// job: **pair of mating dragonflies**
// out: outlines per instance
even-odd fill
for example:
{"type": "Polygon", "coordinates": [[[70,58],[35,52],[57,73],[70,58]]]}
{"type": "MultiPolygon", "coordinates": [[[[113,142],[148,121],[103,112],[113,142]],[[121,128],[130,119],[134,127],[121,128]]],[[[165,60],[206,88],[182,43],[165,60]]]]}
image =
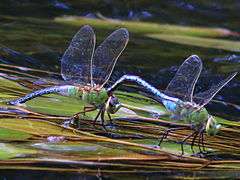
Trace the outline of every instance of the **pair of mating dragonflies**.
{"type": "Polygon", "coordinates": [[[70,97],[77,98],[86,102],[92,106],[84,107],[84,111],[78,112],[72,116],[72,120],[77,119],[79,114],[83,114],[87,112],[94,111],[98,109],[99,111],[94,121],[94,125],[100,115],[102,122],[104,126],[104,114],[107,113],[111,122],[110,114],[116,113],[120,109],[121,104],[113,93],[123,82],[128,81],[135,82],[143,87],[148,91],[158,98],[171,113],[171,119],[189,124],[191,126],[179,126],[170,128],[164,133],[162,138],[159,143],[159,146],[165,137],[166,139],[170,131],[188,129],[192,129],[193,133],[183,139],[181,145],[183,154],[183,144],[188,138],[193,137],[191,147],[192,148],[198,136],[198,143],[203,145],[204,133],[210,136],[216,135],[222,126],[210,115],[204,107],[222,87],[226,85],[237,73],[234,73],[230,76],[215,86],[205,92],[199,93],[193,96],[194,89],[202,68],[202,61],[198,56],[192,55],[184,61],[167,87],[165,93],[162,93],[157,89],[138,76],[130,75],[124,75],[109,88],[104,88],[104,86],[109,79],[117,60],[127,45],[129,38],[129,34],[126,28],[121,28],[115,31],[106,38],[102,44],[95,49],[96,39],[94,30],[88,25],[84,26],[76,33],[61,60],[61,72],[63,79],[67,81],[71,85],[62,85],[50,87],[33,92],[7,103],[13,105],[17,105],[25,102],[39,96],[47,94],[57,94],[70,97]]]}

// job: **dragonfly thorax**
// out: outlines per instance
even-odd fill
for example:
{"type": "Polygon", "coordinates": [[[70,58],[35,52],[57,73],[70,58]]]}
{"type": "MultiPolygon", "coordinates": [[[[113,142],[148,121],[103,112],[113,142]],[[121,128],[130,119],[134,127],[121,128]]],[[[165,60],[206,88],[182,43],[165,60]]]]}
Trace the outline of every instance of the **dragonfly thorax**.
{"type": "Polygon", "coordinates": [[[108,94],[106,89],[101,86],[95,84],[92,86],[84,86],[83,89],[83,100],[97,107],[104,104],[105,102],[105,106],[104,109],[109,113],[113,114],[117,112],[120,108],[121,107],[121,103],[119,102],[117,97],[111,94],[111,95],[108,94]]]}
{"type": "Polygon", "coordinates": [[[92,85],[94,86],[85,86],[81,88],[82,94],[82,100],[96,107],[98,107],[106,102],[108,98],[107,90],[106,89],[102,87],[97,85],[92,85]]]}
{"type": "Polygon", "coordinates": [[[89,86],[88,85],[84,86],[78,86],[66,85],[68,86],[64,86],[60,89],[59,94],[66,96],[75,98],[80,99],[93,106],[97,108],[101,107],[102,108],[107,111],[107,112],[112,114],[116,112],[120,109],[121,105],[121,103],[119,102],[117,97],[112,94],[108,94],[107,90],[101,86],[97,85],[89,86]]]}
{"type": "Polygon", "coordinates": [[[178,109],[175,110],[174,115],[175,113],[174,118],[180,120],[184,121],[184,123],[186,123],[190,124],[191,128],[192,129],[199,132],[205,131],[207,135],[208,136],[212,136],[216,135],[219,131],[221,127],[221,126],[207,111],[204,107],[200,107],[199,105],[195,103],[185,102],[185,103],[181,105],[178,109]]]}
{"type": "Polygon", "coordinates": [[[107,91],[106,89],[100,86],[78,86],[66,85],[68,86],[63,86],[59,92],[59,94],[66,96],[75,98],[80,99],[84,101],[89,104],[93,105],[94,107],[98,107],[106,102],[109,96],[108,97],[107,91]]]}
{"type": "Polygon", "coordinates": [[[192,129],[196,131],[203,131],[205,127],[206,121],[208,120],[209,116],[208,112],[207,111],[204,107],[201,107],[195,103],[187,102],[185,102],[179,106],[174,112],[174,119],[182,121],[187,124],[190,124],[191,128],[192,129]]]}

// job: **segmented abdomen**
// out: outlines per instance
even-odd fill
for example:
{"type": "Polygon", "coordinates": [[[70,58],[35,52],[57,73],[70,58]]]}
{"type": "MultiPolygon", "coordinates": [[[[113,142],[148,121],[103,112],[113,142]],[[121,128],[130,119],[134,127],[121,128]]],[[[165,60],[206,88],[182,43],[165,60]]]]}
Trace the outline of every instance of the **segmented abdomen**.
{"type": "Polygon", "coordinates": [[[107,99],[108,97],[107,92],[105,88],[97,87],[92,87],[84,86],[86,87],[67,85],[63,85],[65,86],[56,86],[50,87],[32,92],[32,93],[27,94],[15,100],[8,102],[8,104],[15,105],[17,105],[25,102],[39,96],[49,94],[57,94],[69,97],[77,98],[78,99],[83,100],[88,103],[96,107],[98,107],[104,103],[107,99]]]}
{"type": "Polygon", "coordinates": [[[68,93],[69,89],[74,89],[72,88],[76,86],[71,86],[65,85],[63,86],[56,86],[50,87],[43,89],[35,91],[31,93],[25,95],[15,100],[8,102],[8,104],[15,105],[23,103],[36,97],[47,94],[59,94],[64,96],[68,96],[68,93]]]}
{"type": "Polygon", "coordinates": [[[43,89],[41,89],[25,95],[15,100],[7,102],[9,103],[7,104],[15,105],[23,103],[32,99],[38,96],[40,96],[46,94],[58,94],[61,90],[61,89],[65,87],[66,86],[52,86],[54,87],[50,87],[43,89]]]}
{"type": "Polygon", "coordinates": [[[147,90],[158,97],[162,100],[162,102],[167,109],[172,112],[177,108],[179,107],[179,104],[183,103],[180,99],[168,96],[163,93],[162,93],[157,89],[153,86],[140,77],[132,75],[124,75],[109,88],[108,87],[108,92],[111,93],[115,90],[125,81],[130,81],[135,82],[142,86],[147,90]]]}

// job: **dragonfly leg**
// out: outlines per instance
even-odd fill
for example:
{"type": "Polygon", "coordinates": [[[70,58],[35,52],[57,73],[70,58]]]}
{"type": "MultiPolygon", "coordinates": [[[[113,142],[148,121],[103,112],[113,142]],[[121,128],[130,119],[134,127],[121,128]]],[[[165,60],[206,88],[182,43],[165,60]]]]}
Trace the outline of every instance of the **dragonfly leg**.
{"type": "Polygon", "coordinates": [[[198,146],[200,153],[202,152],[201,145],[201,136],[200,138],[201,134],[198,139],[198,146]]]}
{"type": "Polygon", "coordinates": [[[199,133],[196,133],[194,136],[194,137],[191,144],[191,149],[193,154],[194,154],[194,150],[193,147],[196,139],[199,133]]]}
{"type": "Polygon", "coordinates": [[[181,144],[181,148],[182,152],[181,155],[185,154],[184,153],[184,149],[183,146],[184,142],[192,136],[196,134],[197,133],[199,132],[195,131],[193,133],[187,136],[182,140],[181,144]]]}
{"type": "Polygon", "coordinates": [[[202,135],[201,138],[202,147],[204,152],[206,152],[204,142],[204,132],[202,132],[201,135],[202,135]]]}
{"type": "Polygon", "coordinates": [[[160,146],[164,138],[165,139],[166,139],[168,135],[168,133],[172,130],[170,129],[169,129],[165,131],[160,141],[159,142],[158,146],[160,146]]]}
{"type": "MultiPolygon", "coordinates": [[[[75,127],[77,123],[78,124],[79,124],[79,119],[78,115],[80,114],[84,114],[85,116],[85,112],[89,112],[93,111],[97,109],[96,107],[92,107],[91,109],[78,112],[73,114],[73,116],[72,116],[70,121],[69,124],[73,124],[75,127]]],[[[80,126],[80,125],[77,126],[81,127],[80,126]]]]}
{"type": "Polygon", "coordinates": [[[200,152],[206,152],[205,149],[204,144],[204,140],[203,142],[204,138],[204,134],[202,131],[201,133],[198,140],[198,144],[200,152]],[[202,150],[201,148],[202,145],[202,150]]]}
{"type": "MultiPolygon", "coordinates": [[[[75,112],[73,116],[76,116],[80,114],[84,114],[84,116],[86,112],[89,112],[94,111],[98,108],[96,107],[91,107],[91,109],[82,111],[76,113],[75,112]]],[[[89,106],[88,108],[90,108],[89,106]]]]}
{"type": "Polygon", "coordinates": [[[84,108],[83,115],[85,115],[86,109],[92,109],[94,107],[92,106],[85,106],[84,108]]]}
{"type": "Polygon", "coordinates": [[[104,117],[105,111],[102,110],[101,113],[101,118],[102,126],[104,126],[105,128],[104,121],[104,117]]]}
{"type": "Polygon", "coordinates": [[[101,112],[101,109],[100,109],[97,115],[94,120],[93,125],[94,127],[95,125],[97,120],[101,112]]]}
{"type": "Polygon", "coordinates": [[[113,127],[114,126],[111,118],[110,113],[107,113],[108,116],[110,121],[110,125],[113,127]]]}
{"type": "Polygon", "coordinates": [[[178,127],[174,128],[171,128],[165,131],[161,139],[162,140],[160,140],[158,145],[160,146],[164,138],[165,139],[166,139],[169,133],[169,132],[178,130],[189,129],[189,127],[178,127]]]}
{"type": "Polygon", "coordinates": [[[101,113],[101,117],[102,125],[105,131],[108,132],[105,126],[104,122],[104,118],[105,110],[102,110],[101,113]]]}

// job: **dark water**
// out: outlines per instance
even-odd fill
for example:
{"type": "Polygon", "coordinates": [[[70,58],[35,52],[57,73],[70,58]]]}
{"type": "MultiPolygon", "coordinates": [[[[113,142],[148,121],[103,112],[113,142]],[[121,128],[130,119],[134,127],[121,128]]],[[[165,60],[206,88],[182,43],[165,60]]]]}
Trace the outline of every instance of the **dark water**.
{"type": "MultiPolygon", "coordinates": [[[[140,22],[151,22],[192,26],[227,28],[237,33],[240,28],[239,18],[240,16],[240,3],[236,1],[182,1],[174,0],[170,1],[144,0],[125,1],[95,0],[82,1],[46,0],[42,1],[34,0],[1,0],[0,5],[0,62],[5,64],[16,65],[55,72],[60,72],[60,58],[67,46],[71,38],[79,28],[77,27],[61,24],[54,22],[53,18],[65,15],[75,15],[91,17],[95,18],[97,12],[107,17],[122,20],[128,20],[140,22]]],[[[215,85],[233,72],[240,72],[240,53],[237,51],[230,51],[218,49],[184,45],[148,38],[136,33],[137,34],[130,34],[130,43],[120,58],[110,80],[116,80],[125,74],[130,74],[139,75],[160,89],[164,90],[179,66],[187,57],[193,54],[197,54],[202,58],[204,66],[203,71],[198,83],[197,91],[205,90],[215,85]]],[[[216,99],[226,103],[209,103],[208,109],[211,113],[230,120],[239,121],[240,89],[239,75],[217,94],[216,99]],[[233,104],[228,106],[227,102],[233,104]]],[[[97,34],[107,35],[111,31],[105,32],[100,29],[94,28],[97,34]]],[[[222,39],[239,40],[238,36],[230,36],[222,39]]],[[[46,73],[46,77],[59,79],[61,77],[46,73]]],[[[150,176],[157,180],[157,175],[153,174],[150,176]]],[[[87,179],[95,179],[96,177],[92,177],[88,176],[87,179]]],[[[136,92],[135,88],[127,90],[136,92]]],[[[68,178],[75,179],[76,177],[68,176],[68,178]]],[[[140,176],[143,178],[150,174],[140,176]]],[[[51,177],[57,178],[55,174],[51,177]]],[[[10,175],[5,175],[6,179],[10,175]]]]}
{"type": "MultiPolygon", "coordinates": [[[[238,16],[240,6],[237,2],[233,2],[203,1],[199,2],[189,1],[173,1],[163,2],[153,1],[149,2],[143,1],[100,1],[100,3],[96,1],[53,1],[12,1],[1,1],[1,7],[0,44],[12,50],[21,53],[11,52],[11,57],[2,51],[0,62],[11,64],[57,72],[60,72],[60,66],[59,59],[68,45],[69,41],[78,28],[60,24],[54,22],[52,18],[64,15],[77,15],[94,17],[97,11],[108,17],[123,20],[154,22],[173,24],[209,27],[217,27],[228,28],[233,31],[239,30],[238,16]],[[208,17],[206,22],[206,16],[208,17]]],[[[160,89],[164,90],[180,64],[189,56],[193,54],[197,54],[202,58],[204,65],[202,75],[198,83],[197,91],[204,90],[209,88],[224,78],[232,72],[239,71],[239,65],[240,57],[238,52],[176,44],[164,41],[155,40],[135,34],[130,34],[130,42],[127,48],[119,60],[112,76],[112,80],[116,80],[124,74],[132,74],[139,75],[160,89]]],[[[217,99],[239,105],[239,78],[235,77],[216,97],[217,99]]],[[[219,104],[211,107],[214,112],[218,112],[220,107],[226,115],[230,111],[224,105],[219,104]]],[[[230,40],[238,40],[238,37],[230,36],[230,40]]],[[[234,108],[230,107],[231,112],[237,115],[238,111],[234,113],[234,108]]],[[[98,29],[96,29],[97,34],[98,36],[98,29]]]]}
{"type": "MultiPolygon", "coordinates": [[[[22,172],[14,171],[7,171],[5,172],[1,172],[1,174],[0,178],[5,179],[21,180],[26,179],[58,179],[62,180],[66,179],[77,180],[81,179],[94,180],[98,180],[105,179],[109,180],[114,179],[131,179],[134,177],[130,174],[103,174],[83,175],[85,174],[80,172],[78,173],[59,173],[48,171],[40,172],[42,171],[35,171],[37,172],[29,171],[20,171],[22,172]]],[[[183,173],[185,172],[179,173],[168,171],[166,170],[165,172],[157,173],[140,173],[136,176],[134,176],[138,179],[151,179],[155,180],[160,179],[179,179],[179,177],[185,177],[185,179],[193,179],[197,177],[201,180],[201,177],[213,179],[214,175],[217,172],[205,172],[207,173],[197,172],[198,171],[183,173]]],[[[218,172],[218,176],[226,177],[231,179],[235,179],[240,176],[238,171],[233,172],[223,171],[222,172],[218,172]]]]}

